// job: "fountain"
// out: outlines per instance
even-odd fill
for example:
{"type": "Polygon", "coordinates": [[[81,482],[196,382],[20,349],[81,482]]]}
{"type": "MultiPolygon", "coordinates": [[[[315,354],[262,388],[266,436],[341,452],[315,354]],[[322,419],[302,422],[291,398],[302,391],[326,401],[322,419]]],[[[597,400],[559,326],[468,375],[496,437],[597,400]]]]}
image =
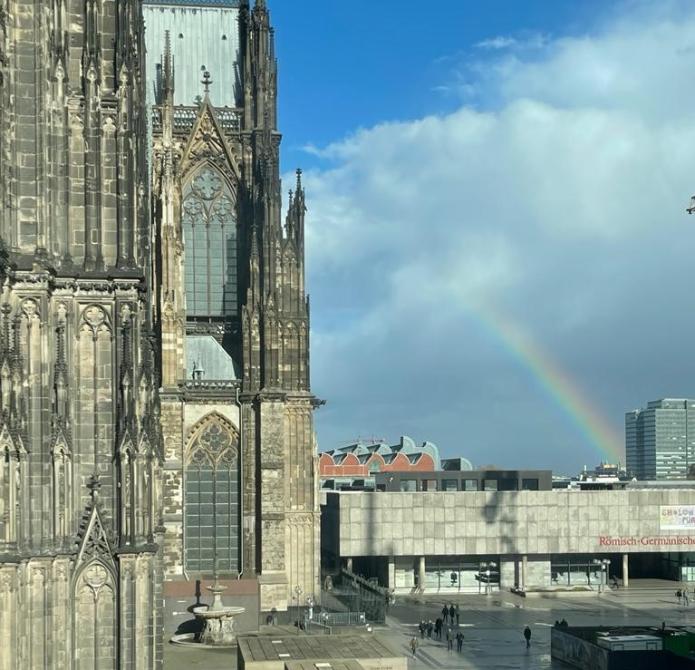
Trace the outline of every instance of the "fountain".
{"type": "Polygon", "coordinates": [[[172,638],[172,642],[179,644],[213,647],[227,647],[236,645],[235,618],[246,611],[244,607],[226,607],[222,601],[222,593],[227,587],[221,585],[215,570],[214,583],[205,588],[213,594],[212,606],[202,605],[194,607],[192,611],[196,618],[202,620],[204,626],[202,632],[197,634],[191,633],[176,635],[172,638]]]}

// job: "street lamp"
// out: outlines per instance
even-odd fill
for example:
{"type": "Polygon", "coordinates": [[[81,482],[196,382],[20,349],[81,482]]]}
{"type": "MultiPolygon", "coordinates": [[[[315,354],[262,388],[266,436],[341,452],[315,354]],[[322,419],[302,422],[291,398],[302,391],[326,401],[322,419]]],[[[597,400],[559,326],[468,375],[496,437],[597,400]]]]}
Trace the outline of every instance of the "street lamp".
{"type": "Polygon", "coordinates": [[[610,559],[603,558],[601,562],[602,564],[602,572],[604,576],[604,588],[608,587],[608,578],[610,569],[609,568],[611,562],[610,559]]]}
{"type": "Polygon", "coordinates": [[[497,566],[496,562],[484,562],[480,564],[481,570],[481,575],[485,575],[485,580],[486,586],[485,590],[487,595],[491,594],[490,582],[490,578],[492,573],[497,566]]]}
{"type": "Polygon", "coordinates": [[[610,559],[594,559],[593,564],[598,568],[599,572],[599,578],[598,593],[601,594],[603,589],[607,586],[608,582],[608,567],[610,564],[610,559]]]}

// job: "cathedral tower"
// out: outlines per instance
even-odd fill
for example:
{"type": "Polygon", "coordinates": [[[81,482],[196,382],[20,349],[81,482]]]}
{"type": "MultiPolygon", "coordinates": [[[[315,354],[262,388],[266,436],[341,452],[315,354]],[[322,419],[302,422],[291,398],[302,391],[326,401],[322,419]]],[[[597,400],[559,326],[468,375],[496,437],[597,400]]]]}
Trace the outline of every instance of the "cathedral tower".
{"type": "Polygon", "coordinates": [[[143,24],[137,0],[0,0],[0,480],[0,666],[3,670],[161,668],[160,505],[161,456],[157,390],[159,385],[150,310],[151,253],[146,162],[147,122],[144,112],[143,24]]]}
{"type": "Polygon", "coordinates": [[[309,384],[309,311],[304,282],[304,239],[305,195],[299,170],[284,213],[280,177],[280,134],[277,127],[277,71],[273,32],[265,2],[226,0],[187,2],[151,0],[145,5],[148,51],[163,55],[151,64],[150,79],[155,81],[153,185],[157,239],[158,327],[162,342],[162,410],[166,466],[164,490],[165,570],[167,580],[192,580],[213,575],[257,580],[261,611],[286,610],[288,604],[319,596],[319,522],[313,413],[317,403],[309,384]]]}

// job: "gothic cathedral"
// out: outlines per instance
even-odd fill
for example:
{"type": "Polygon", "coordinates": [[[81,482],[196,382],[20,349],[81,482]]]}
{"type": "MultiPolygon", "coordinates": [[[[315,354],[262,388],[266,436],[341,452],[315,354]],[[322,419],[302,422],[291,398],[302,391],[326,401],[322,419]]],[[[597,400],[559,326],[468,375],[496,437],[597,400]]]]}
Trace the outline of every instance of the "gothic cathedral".
{"type": "Polygon", "coordinates": [[[245,583],[262,611],[281,610],[319,594],[319,517],[313,413],[318,403],[309,386],[309,310],[304,284],[304,192],[299,171],[283,222],[276,102],[277,78],[273,34],[264,0],[221,0],[0,0],[0,603],[1,669],[105,670],[161,668],[166,594],[193,594],[196,582],[214,577],[245,583]]]}
{"type": "Polygon", "coordinates": [[[309,385],[309,308],[304,285],[304,234],[305,196],[299,170],[283,222],[277,118],[277,74],[273,32],[265,2],[222,0],[208,4],[145,0],[148,53],[162,55],[149,63],[154,84],[152,180],[156,262],[154,283],[157,288],[155,326],[161,346],[161,404],[164,451],[164,551],[165,593],[169,584],[213,576],[255,580],[261,611],[286,610],[289,604],[319,595],[319,517],[313,412],[318,403],[309,385]]]}
{"type": "Polygon", "coordinates": [[[161,546],[163,533],[159,487],[162,461],[158,397],[158,360],[152,309],[152,255],[148,188],[143,26],[138,0],[2,0],[0,4],[0,509],[0,669],[80,670],[161,667],[161,546]]]}

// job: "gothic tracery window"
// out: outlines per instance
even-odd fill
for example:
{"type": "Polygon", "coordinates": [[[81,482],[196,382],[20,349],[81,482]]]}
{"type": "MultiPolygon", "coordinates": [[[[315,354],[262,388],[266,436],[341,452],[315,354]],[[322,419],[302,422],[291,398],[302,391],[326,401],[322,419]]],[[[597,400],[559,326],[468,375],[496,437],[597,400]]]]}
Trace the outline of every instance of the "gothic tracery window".
{"type": "Polygon", "coordinates": [[[218,171],[206,164],[188,181],[183,190],[182,218],[186,258],[185,265],[185,284],[188,315],[192,317],[216,317],[232,315],[236,312],[237,298],[237,221],[235,196],[226,181],[218,171]]]}
{"type": "Polygon", "coordinates": [[[185,563],[187,571],[211,574],[215,571],[236,573],[239,569],[239,487],[238,438],[234,430],[219,417],[213,415],[204,419],[194,433],[188,448],[185,470],[185,524],[184,533],[185,563]]]}

